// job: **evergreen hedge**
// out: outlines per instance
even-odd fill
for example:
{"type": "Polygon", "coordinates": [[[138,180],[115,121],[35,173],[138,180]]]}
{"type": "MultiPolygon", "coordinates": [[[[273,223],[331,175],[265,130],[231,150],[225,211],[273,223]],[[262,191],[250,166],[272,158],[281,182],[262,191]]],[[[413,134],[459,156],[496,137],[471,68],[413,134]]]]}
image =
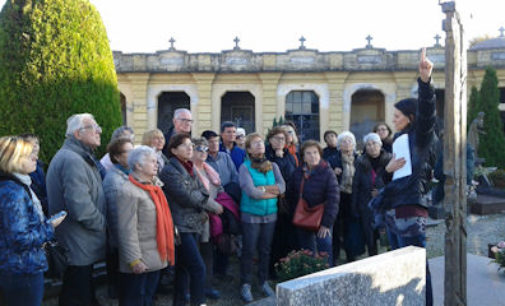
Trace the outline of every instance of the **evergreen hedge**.
{"type": "Polygon", "coordinates": [[[66,120],[71,114],[86,112],[93,114],[98,124],[102,126],[102,144],[97,153],[100,157],[113,130],[121,124],[121,114],[116,74],[112,54],[104,25],[98,12],[87,0],[8,0],[0,13],[0,135],[13,135],[28,132],[38,135],[41,140],[41,159],[48,163],[65,139],[66,120]]]}
{"type": "Polygon", "coordinates": [[[505,136],[503,130],[503,124],[501,120],[499,108],[499,96],[498,81],[496,71],[492,68],[487,67],[481,86],[479,94],[477,112],[481,111],[485,112],[484,121],[484,130],[486,134],[480,136],[480,140],[478,156],[485,158],[485,165],[490,166],[495,166],[501,168],[505,168],[505,136]]]}

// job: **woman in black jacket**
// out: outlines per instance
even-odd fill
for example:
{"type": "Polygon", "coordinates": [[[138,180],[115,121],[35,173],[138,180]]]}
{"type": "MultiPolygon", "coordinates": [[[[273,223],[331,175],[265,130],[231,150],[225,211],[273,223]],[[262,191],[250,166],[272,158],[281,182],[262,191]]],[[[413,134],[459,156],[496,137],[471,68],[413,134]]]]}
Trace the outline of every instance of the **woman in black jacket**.
{"type": "Polygon", "coordinates": [[[358,157],[356,150],[356,142],[354,134],[349,131],[343,131],[337,138],[338,153],[333,155],[328,158],[328,162],[336,175],[340,189],[340,195],[339,214],[333,228],[333,250],[335,265],[339,257],[341,246],[343,246],[346,256],[346,261],[350,262],[354,261],[356,256],[361,255],[364,251],[364,245],[363,236],[358,218],[353,215],[351,210],[352,198],[352,188],[355,171],[355,163],[358,157]]]}
{"type": "Polygon", "coordinates": [[[359,216],[367,247],[369,256],[378,255],[376,234],[372,224],[373,218],[373,214],[371,210],[368,206],[369,201],[378,195],[378,190],[384,187],[385,183],[383,177],[385,173],[385,168],[392,156],[392,155],[382,149],[382,142],[380,136],[375,133],[369,133],[364,137],[363,142],[365,145],[365,152],[357,159],[356,166],[356,172],[353,180],[352,205],[352,211],[355,216],[359,216]]]}
{"type": "Polygon", "coordinates": [[[205,303],[206,268],[198,247],[199,237],[204,232],[204,226],[208,219],[207,212],[222,213],[222,206],[213,200],[204,186],[194,172],[191,159],[193,155],[193,144],[188,134],[177,134],[171,137],[167,150],[170,155],[170,159],[161,172],[160,179],[164,184],[163,189],[172,213],[173,221],[180,234],[180,244],[176,248],[176,266],[174,305],[186,305],[185,294],[189,291],[191,304],[199,305],[205,303]]]}
{"type": "Polygon", "coordinates": [[[324,203],[324,211],[321,222],[320,229],[316,232],[312,232],[298,227],[298,244],[300,248],[311,250],[313,252],[328,253],[328,262],[332,267],[333,263],[332,240],[331,234],[334,222],[338,213],[340,196],[338,184],[333,171],[326,161],[322,159],[322,149],[319,143],[312,140],[308,140],[303,143],[301,149],[301,156],[303,163],[294,173],[287,188],[286,197],[291,206],[294,211],[298,202],[300,193],[310,207],[324,203]],[[302,179],[304,182],[303,190],[300,190],[302,179]]]}
{"type": "MultiPolygon", "coordinates": [[[[428,216],[426,195],[429,191],[428,185],[434,162],[432,160],[434,146],[433,144],[436,140],[435,129],[435,103],[436,99],[433,88],[430,84],[433,65],[431,61],[426,58],[426,52],[423,48],[419,68],[420,77],[418,79],[418,99],[404,99],[395,104],[393,123],[398,132],[395,136],[395,140],[404,135],[408,135],[408,140],[412,170],[410,175],[395,178],[394,173],[406,165],[406,160],[402,158],[393,158],[386,167],[386,171],[393,175],[393,179],[384,189],[382,202],[379,208],[386,211],[385,220],[392,249],[400,248],[411,245],[422,247],[426,247],[426,235],[425,230],[428,216]]],[[[431,279],[428,267],[426,281],[427,286],[426,295],[426,305],[432,305],[431,279]]]]}
{"type": "MultiPolygon", "coordinates": [[[[275,271],[274,266],[281,258],[285,256],[291,251],[297,249],[297,240],[294,234],[294,228],[291,222],[292,216],[288,208],[283,194],[279,196],[278,204],[279,210],[278,209],[277,220],[272,245],[270,264],[270,274],[275,279],[275,271]]],[[[283,178],[287,185],[291,179],[292,175],[296,168],[296,162],[292,154],[291,155],[286,147],[286,143],[288,136],[286,129],[279,126],[271,128],[267,136],[267,145],[265,149],[265,155],[268,160],[277,164],[281,172],[283,178]]]]}

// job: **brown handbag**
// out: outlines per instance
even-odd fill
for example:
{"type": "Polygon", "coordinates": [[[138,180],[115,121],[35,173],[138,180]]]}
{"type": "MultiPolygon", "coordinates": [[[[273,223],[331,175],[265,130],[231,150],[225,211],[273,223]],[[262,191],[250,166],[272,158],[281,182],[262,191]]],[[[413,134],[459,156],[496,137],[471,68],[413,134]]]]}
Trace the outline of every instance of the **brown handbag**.
{"type": "Polygon", "coordinates": [[[324,202],[310,208],[306,200],[303,199],[304,176],[302,179],[300,189],[300,193],[299,198],[293,218],[292,223],[296,226],[304,229],[310,231],[318,231],[320,227],[323,214],[324,210],[324,202]]]}

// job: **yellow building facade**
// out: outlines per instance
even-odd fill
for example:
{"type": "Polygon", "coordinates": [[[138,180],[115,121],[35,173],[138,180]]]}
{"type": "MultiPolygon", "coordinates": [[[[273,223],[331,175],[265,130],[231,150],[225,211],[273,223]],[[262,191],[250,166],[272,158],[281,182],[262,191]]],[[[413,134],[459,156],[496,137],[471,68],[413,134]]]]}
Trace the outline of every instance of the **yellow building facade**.
{"type": "MultiPolygon", "coordinates": [[[[417,96],[417,65],[421,50],[391,51],[375,48],[369,44],[364,48],[346,52],[322,52],[304,47],[303,41],[299,48],[281,53],[258,53],[240,49],[237,43],[234,49],[216,53],[199,53],[191,54],[173,48],[152,54],[126,54],[114,51],[114,57],[126,124],[132,126],[139,135],[150,129],[158,127],[166,131],[171,123],[174,108],[185,107],[191,110],[194,120],[193,135],[198,135],[207,128],[218,132],[222,121],[230,120],[246,128],[247,133],[254,131],[264,134],[272,125],[274,118],[284,117],[295,122],[303,139],[312,138],[321,139],[325,130],[332,129],[338,132],[349,129],[359,136],[369,131],[376,122],[384,121],[391,125],[394,103],[400,99],[417,96]]],[[[497,69],[502,99],[500,109],[505,113],[505,37],[493,38],[494,44],[486,42],[474,46],[468,52],[468,91],[473,86],[479,87],[486,67],[491,66],[497,69]]],[[[437,91],[437,108],[440,117],[443,111],[445,50],[438,43],[427,50],[427,55],[434,63],[433,84],[437,91]]]]}

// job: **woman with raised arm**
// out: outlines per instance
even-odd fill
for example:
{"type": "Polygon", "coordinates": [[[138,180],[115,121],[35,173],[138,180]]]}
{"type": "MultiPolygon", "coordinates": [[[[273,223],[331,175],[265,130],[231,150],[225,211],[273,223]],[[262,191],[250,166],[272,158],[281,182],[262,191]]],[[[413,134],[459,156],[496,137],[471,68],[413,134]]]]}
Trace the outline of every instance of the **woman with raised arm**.
{"type": "MultiPolygon", "coordinates": [[[[388,173],[393,176],[392,180],[384,189],[381,209],[386,211],[385,220],[390,242],[393,249],[412,245],[422,247],[426,247],[426,226],[428,214],[426,199],[425,195],[430,191],[428,186],[433,165],[430,159],[434,148],[433,144],[436,140],[435,131],[435,105],[436,99],[433,88],[430,84],[433,64],[426,56],[426,50],[422,49],[419,67],[420,76],[417,81],[419,86],[418,99],[409,98],[401,100],[394,105],[393,123],[397,132],[394,137],[395,141],[401,136],[408,135],[408,142],[412,170],[410,175],[395,178],[394,173],[406,165],[406,159],[394,156],[385,168],[388,173]]],[[[427,265],[426,290],[426,305],[432,305],[431,277],[427,265]]]]}

